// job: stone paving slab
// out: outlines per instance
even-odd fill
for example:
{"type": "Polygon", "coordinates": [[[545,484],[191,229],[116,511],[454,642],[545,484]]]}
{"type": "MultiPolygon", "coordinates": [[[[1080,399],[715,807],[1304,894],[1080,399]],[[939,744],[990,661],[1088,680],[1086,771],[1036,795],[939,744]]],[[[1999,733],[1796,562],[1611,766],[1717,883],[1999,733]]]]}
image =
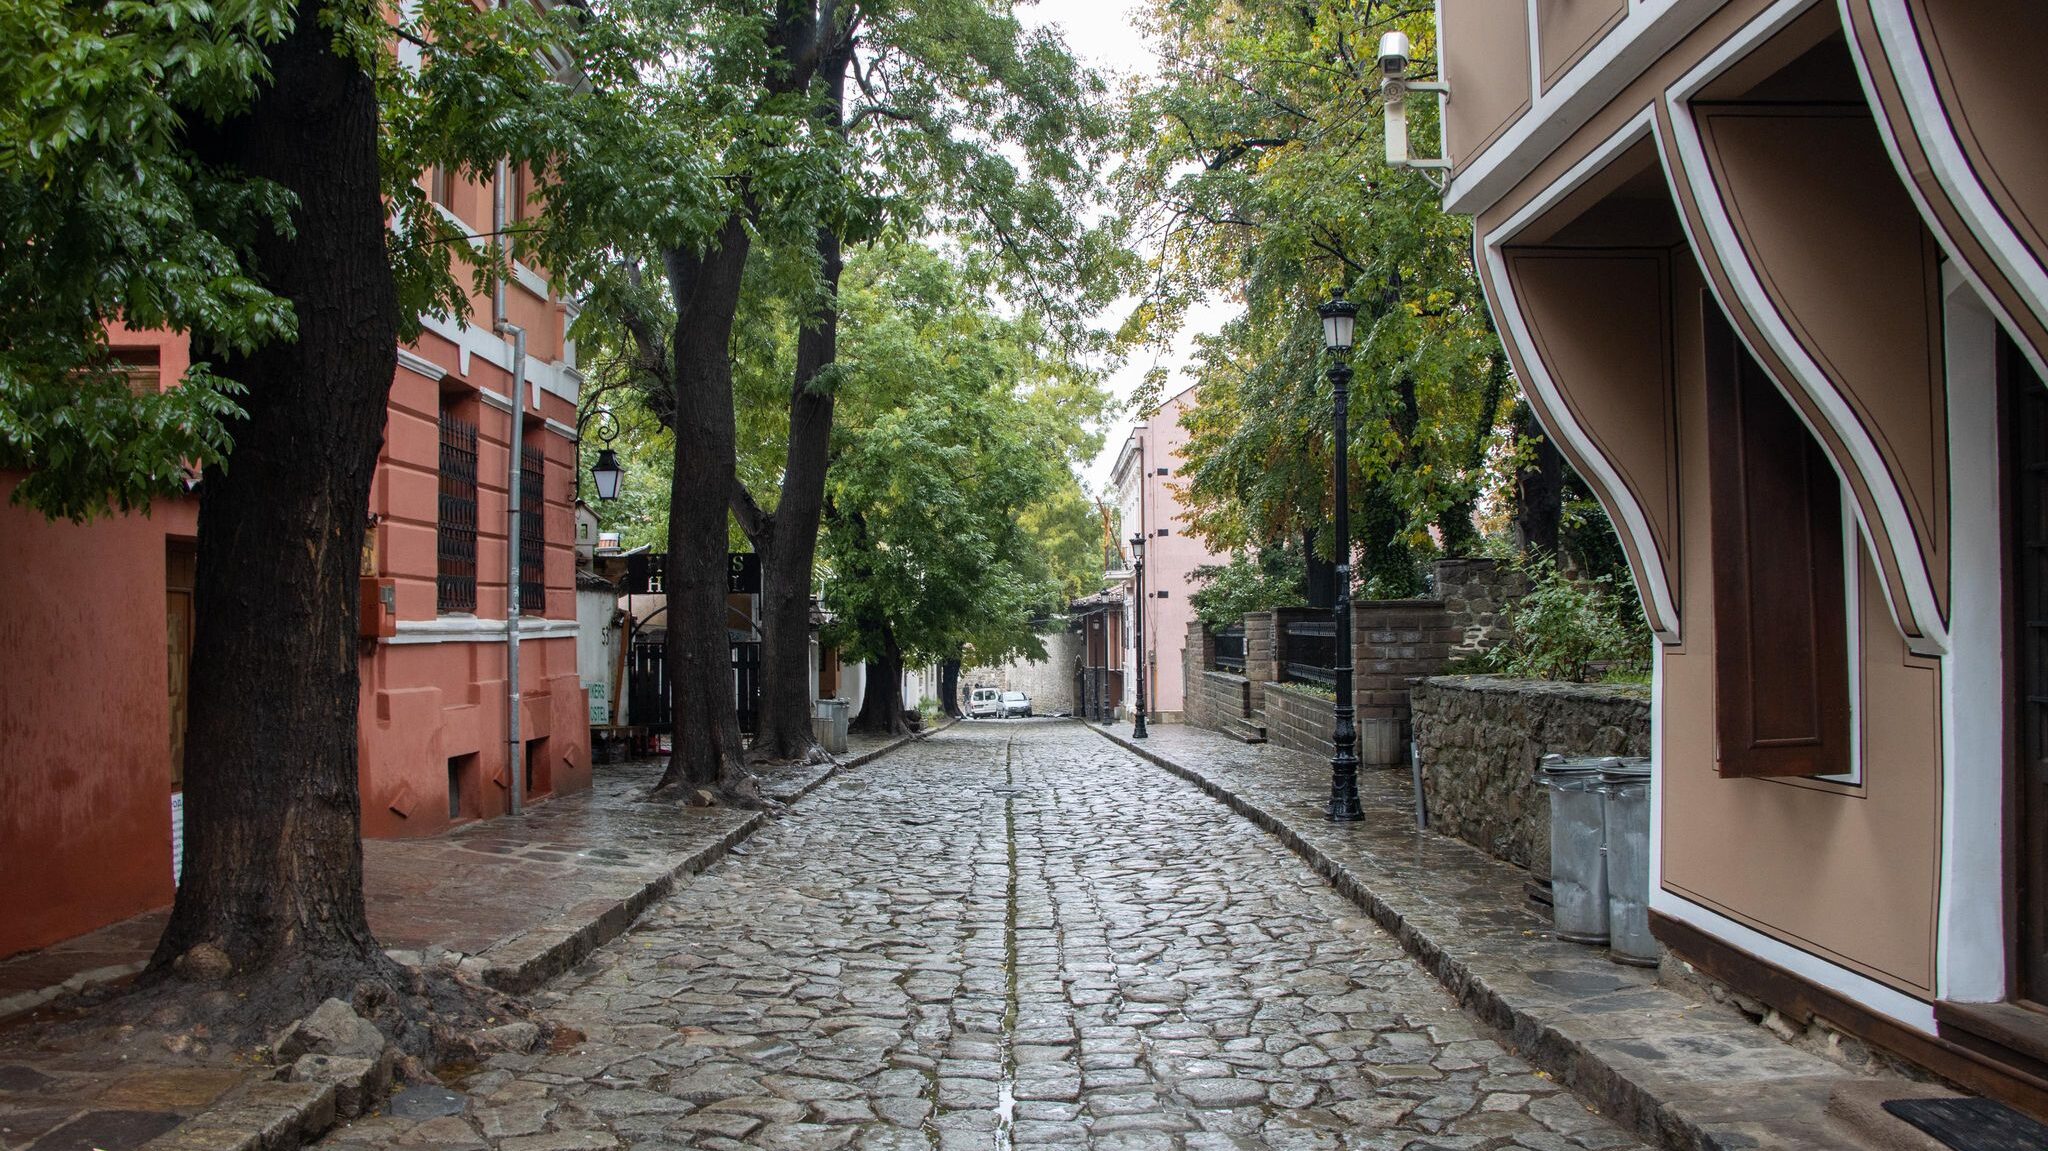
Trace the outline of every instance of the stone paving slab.
{"type": "MultiPolygon", "coordinates": [[[[1600,1106],[1600,1110],[1648,1139],[1682,1151],[1777,1147],[1791,1151],[1853,1151],[1867,1142],[1825,1118],[1828,1095],[1837,1085],[1872,1081],[1835,1063],[1784,1044],[1736,1012],[1659,985],[1656,972],[1611,963],[1603,950],[1557,940],[1525,895],[1526,872],[1455,839],[1415,828],[1411,778],[1406,771],[1364,770],[1359,779],[1366,820],[1341,826],[1323,819],[1331,772],[1327,761],[1271,745],[1246,745],[1208,730],[1179,725],[1152,725],[1146,741],[1132,741],[1126,729],[1090,724],[1100,735],[1196,785],[1273,834],[1388,930],[1454,995],[1524,1055],[1600,1106]]],[[[1899,1094],[1912,1094],[1919,1086],[1899,1078],[1899,1094]]]]}
{"type": "Polygon", "coordinates": [[[471,1151],[1020,1151],[1026,1147],[1135,1151],[1643,1151],[1642,1145],[1489,1035],[1390,936],[1268,835],[1202,794],[1066,720],[966,725],[826,785],[818,799],[768,828],[535,997],[542,1011],[583,1040],[552,1052],[495,1055],[449,1084],[463,1096],[454,1113],[401,1114],[395,1106],[334,1129],[321,1145],[334,1151],[423,1146],[471,1151]]]}
{"type": "MultiPolygon", "coordinates": [[[[513,993],[531,990],[628,929],[643,910],[725,855],[771,818],[762,813],[641,803],[662,769],[658,760],[602,766],[591,790],[537,802],[520,816],[468,824],[433,838],[365,841],[366,897],[372,929],[402,961],[458,963],[470,974],[513,993]]],[[[0,1151],[87,1151],[243,1151],[278,1151],[316,1136],[334,1122],[333,1086],[277,1082],[225,1052],[189,1056],[164,1050],[152,1037],[117,1037],[111,1045],[49,1040],[23,1012],[96,983],[124,980],[142,968],[168,915],[158,910],[52,948],[0,963],[0,1017],[16,1016],[0,1028],[0,1151]]],[[[839,763],[780,768],[762,774],[763,793],[786,804],[799,799],[842,770],[868,762],[909,740],[855,735],[839,763]]]]}

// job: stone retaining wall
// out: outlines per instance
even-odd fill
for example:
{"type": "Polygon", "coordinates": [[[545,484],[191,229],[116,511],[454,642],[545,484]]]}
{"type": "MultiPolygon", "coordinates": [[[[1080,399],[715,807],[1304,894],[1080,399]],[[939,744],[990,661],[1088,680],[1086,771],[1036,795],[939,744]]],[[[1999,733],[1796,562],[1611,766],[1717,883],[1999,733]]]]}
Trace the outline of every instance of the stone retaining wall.
{"type": "Polygon", "coordinates": [[[1278,745],[1327,759],[1335,753],[1331,738],[1334,702],[1332,698],[1306,691],[1297,685],[1270,682],[1263,685],[1263,720],[1268,741],[1278,745]]]}
{"type": "Polygon", "coordinates": [[[1430,828],[1462,839],[1501,859],[1548,875],[1549,833],[1548,796],[1533,778],[1539,760],[1545,753],[1644,756],[1651,753],[1649,688],[1640,686],[1559,683],[1485,676],[1440,676],[1421,681],[1412,692],[1413,722],[1430,828]]]}

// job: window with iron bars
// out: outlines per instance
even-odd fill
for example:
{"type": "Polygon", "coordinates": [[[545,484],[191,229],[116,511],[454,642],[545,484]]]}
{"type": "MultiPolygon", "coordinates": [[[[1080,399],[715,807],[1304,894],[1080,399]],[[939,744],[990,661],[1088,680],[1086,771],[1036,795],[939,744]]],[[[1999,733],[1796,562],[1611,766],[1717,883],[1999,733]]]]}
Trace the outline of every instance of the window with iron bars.
{"type": "Polygon", "coordinates": [[[437,610],[441,612],[473,612],[476,606],[478,500],[477,495],[478,428],[443,411],[439,424],[439,493],[437,527],[437,610]]]}
{"type": "Polygon", "coordinates": [[[545,551],[544,520],[544,476],[545,454],[541,445],[524,445],[522,449],[521,484],[521,516],[519,602],[522,613],[542,614],[545,609],[544,555],[545,551]]]}

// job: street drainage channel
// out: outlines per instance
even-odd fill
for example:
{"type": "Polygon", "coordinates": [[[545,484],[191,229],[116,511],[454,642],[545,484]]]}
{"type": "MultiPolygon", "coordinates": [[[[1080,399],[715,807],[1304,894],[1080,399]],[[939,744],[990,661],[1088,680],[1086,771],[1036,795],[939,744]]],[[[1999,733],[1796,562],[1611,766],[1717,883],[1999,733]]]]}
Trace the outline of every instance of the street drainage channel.
{"type": "Polygon", "coordinates": [[[1003,796],[1007,858],[1007,878],[1004,939],[1005,1004],[1001,1040],[1001,1078],[998,1084],[995,1142],[996,1151],[1010,1151],[1014,1144],[1016,1068],[1015,1037],[1020,1014],[1018,964],[1018,864],[1015,799],[1023,790],[1015,782],[1013,758],[1014,736],[1005,741],[1005,786],[994,790],[1003,796]]]}

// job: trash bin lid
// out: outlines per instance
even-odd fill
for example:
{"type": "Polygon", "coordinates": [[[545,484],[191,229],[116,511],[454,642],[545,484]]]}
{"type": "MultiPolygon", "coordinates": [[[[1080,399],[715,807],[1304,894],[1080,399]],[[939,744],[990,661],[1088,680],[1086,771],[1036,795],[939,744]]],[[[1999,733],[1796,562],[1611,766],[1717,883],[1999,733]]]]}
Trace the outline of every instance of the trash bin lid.
{"type": "Polygon", "coordinates": [[[1651,760],[1645,757],[1617,757],[1601,771],[1603,784],[1619,786],[1649,782],[1652,774],[1651,760]]]}
{"type": "Polygon", "coordinates": [[[1622,762],[1618,757],[1594,757],[1590,756],[1568,757],[1556,754],[1543,756],[1539,763],[1537,774],[1542,781],[1576,779],[1599,775],[1606,770],[1622,762]]]}

